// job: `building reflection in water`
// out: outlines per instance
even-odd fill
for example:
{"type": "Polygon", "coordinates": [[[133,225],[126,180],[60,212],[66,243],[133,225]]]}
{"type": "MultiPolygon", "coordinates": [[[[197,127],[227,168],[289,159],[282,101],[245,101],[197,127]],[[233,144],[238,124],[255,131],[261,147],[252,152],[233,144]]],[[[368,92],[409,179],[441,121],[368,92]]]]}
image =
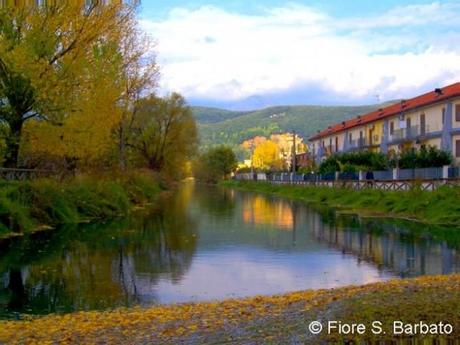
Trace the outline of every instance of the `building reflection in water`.
{"type": "Polygon", "coordinates": [[[282,200],[278,200],[274,202],[263,196],[255,195],[248,198],[243,198],[243,221],[246,223],[256,225],[266,225],[284,230],[292,231],[294,227],[294,219],[293,208],[290,202],[282,200]]]}
{"type": "Polygon", "coordinates": [[[242,195],[242,216],[244,223],[292,231],[292,242],[296,242],[296,233],[302,227],[307,227],[310,234],[318,242],[325,243],[331,248],[356,256],[358,262],[363,261],[376,265],[380,270],[390,270],[402,277],[410,277],[422,275],[450,274],[460,272],[460,260],[459,245],[448,245],[446,240],[434,240],[428,235],[428,229],[420,234],[420,229],[424,225],[405,222],[401,225],[379,219],[370,219],[366,220],[353,215],[336,215],[333,210],[318,211],[299,203],[254,194],[242,195]],[[415,227],[418,231],[411,231],[410,226],[415,227]]]}
{"type": "Polygon", "coordinates": [[[422,275],[450,274],[460,272],[460,255],[458,247],[448,245],[446,241],[438,241],[431,239],[427,236],[421,236],[411,235],[406,227],[389,222],[365,221],[356,216],[348,216],[338,217],[328,222],[325,216],[318,213],[311,213],[303,221],[309,222],[310,229],[315,229],[313,234],[318,241],[327,243],[330,247],[340,250],[345,254],[353,254],[359,261],[363,260],[374,264],[380,269],[389,269],[402,277],[410,277],[422,275]]]}

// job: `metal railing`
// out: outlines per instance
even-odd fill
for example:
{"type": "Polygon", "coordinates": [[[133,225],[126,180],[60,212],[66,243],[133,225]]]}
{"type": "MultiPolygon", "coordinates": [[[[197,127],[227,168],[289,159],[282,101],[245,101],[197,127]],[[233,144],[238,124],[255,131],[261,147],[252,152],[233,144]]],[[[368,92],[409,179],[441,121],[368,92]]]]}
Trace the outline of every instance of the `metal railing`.
{"type": "Polygon", "coordinates": [[[351,140],[349,147],[351,150],[356,149],[360,149],[364,148],[367,144],[367,138],[363,137],[364,138],[360,138],[351,140]]]}
{"type": "Polygon", "coordinates": [[[443,167],[439,168],[428,168],[406,169],[402,169],[398,170],[398,174],[397,179],[404,180],[418,179],[421,180],[434,180],[443,178],[443,167]]]}
{"type": "MultiPolygon", "coordinates": [[[[386,170],[367,172],[333,172],[324,174],[312,173],[301,174],[299,173],[279,173],[257,174],[265,176],[257,179],[262,180],[284,182],[302,182],[300,181],[309,182],[346,181],[396,181],[425,180],[423,181],[454,179],[460,179],[460,168],[450,167],[433,167],[429,168],[403,169],[386,170]]],[[[240,179],[248,180],[255,179],[252,174],[236,174],[234,179],[242,180],[240,179]]]]}

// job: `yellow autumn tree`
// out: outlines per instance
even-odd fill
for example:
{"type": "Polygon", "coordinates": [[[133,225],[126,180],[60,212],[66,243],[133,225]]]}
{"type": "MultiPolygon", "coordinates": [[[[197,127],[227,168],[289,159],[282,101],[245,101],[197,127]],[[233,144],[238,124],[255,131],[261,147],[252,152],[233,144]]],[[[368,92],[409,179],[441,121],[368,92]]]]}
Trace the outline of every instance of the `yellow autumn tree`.
{"type": "Polygon", "coordinates": [[[34,150],[46,147],[46,151],[58,154],[66,153],[77,156],[83,156],[83,150],[93,151],[100,148],[97,144],[111,130],[112,122],[119,122],[117,111],[114,107],[121,94],[121,84],[118,71],[123,71],[124,60],[119,48],[135,16],[135,6],[117,1],[104,4],[98,0],[84,5],[80,2],[57,2],[42,6],[27,6],[5,7],[0,9],[0,99],[4,100],[0,105],[0,119],[6,126],[6,150],[5,165],[15,168],[19,163],[18,158],[20,147],[24,142],[23,135],[26,131],[31,141],[28,147],[34,150]],[[102,57],[112,56],[113,60],[103,61],[102,57]],[[25,123],[33,122],[25,128],[25,123]]]}
{"type": "Polygon", "coordinates": [[[255,168],[264,169],[277,170],[281,170],[283,166],[283,162],[280,158],[278,146],[272,140],[267,140],[256,147],[254,151],[253,158],[253,164],[255,168]]]}

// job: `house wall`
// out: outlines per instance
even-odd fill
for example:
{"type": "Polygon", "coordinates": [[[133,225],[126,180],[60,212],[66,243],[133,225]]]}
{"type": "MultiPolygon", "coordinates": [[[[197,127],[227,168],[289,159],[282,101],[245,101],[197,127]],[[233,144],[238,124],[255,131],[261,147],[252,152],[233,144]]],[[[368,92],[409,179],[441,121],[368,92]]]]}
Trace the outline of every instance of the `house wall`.
{"type": "Polygon", "coordinates": [[[422,144],[428,146],[432,147],[436,147],[437,149],[441,149],[441,138],[434,138],[422,142],[422,144]]]}
{"type": "Polygon", "coordinates": [[[460,148],[458,151],[457,148],[457,141],[460,141],[460,134],[458,134],[452,136],[452,146],[453,150],[452,155],[453,153],[454,160],[456,164],[460,164],[460,148]]]}
{"type": "MultiPolygon", "coordinates": [[[[434,146],[440,149],[442,148],[442,141],[440,134],[444,128],[443,119],[443,108],[446,112],[450,101],[452,104],[452,127],[454,131],[451,138],[450,129],[447,133],[452,140],[452,153],[457,164],[460,164],[460,157],[455,158],[456,154],[456,141],[460,139],[460,121],[456,121],[455,110],[455,106],[460,103],[460,98],[447,101],[410,111],[404,113],[404,121],[410,120],[412,126],[418,126],[418,134],[420,134],[420,123],[421,115],[425,113],[426,134],[433,134],[434,132],[435,137],[424,138],[419,136],[418,140],[394,142],[400,129],[400,116],[396,115],[375,121],[375,122],[352,128],[345,131],[328,136],[316,141],[316,147],[320,146],[323,139],[328,147],[332,137],[332,145],[335,145],[335,137],[338,136],[339,146],[339,152],[343,151],[345,142],[349,140],[350,133],[353,141],[360,138],[360,131],[367,140],[368,145],[371,133],[371,129],[374,128],[372,132],[375,137],[372,143],[377,146],[372,151],[380,151],[380,145],[383,140],[383,134],[384,122],[388,120],[388,133],[390,133],[390,123],[394,122],[394,135],[389,134],[388,151],[393,151],[397,153],[404,149],[413,148],[420,149],[422,145],[430,146],[434,146]]],[[[351,144],[347,143],[347,146],[350,150],[351,144]]]]}
{"type": "Polygon", "coordinates": [[[456,105],[460,105],[460,99],[457,99],[452,102],[453,104],[452,122],[452,127],[455,128],[460,128],[460,121],[456,121],[456,112],[455,114],[456,109],[456,105]]]}

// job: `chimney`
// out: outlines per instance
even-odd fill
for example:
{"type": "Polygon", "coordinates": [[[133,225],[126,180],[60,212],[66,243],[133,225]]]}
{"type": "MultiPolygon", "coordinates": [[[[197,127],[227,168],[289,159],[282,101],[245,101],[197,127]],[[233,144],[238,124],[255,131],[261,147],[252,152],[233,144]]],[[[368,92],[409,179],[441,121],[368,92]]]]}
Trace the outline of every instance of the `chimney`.
{"type": "Polygon", "coordinates": [[[439,96],[443,95],[442,89],[438,88],[437,88],[433,91],[435,92],[437,96],[439,96]]]}

